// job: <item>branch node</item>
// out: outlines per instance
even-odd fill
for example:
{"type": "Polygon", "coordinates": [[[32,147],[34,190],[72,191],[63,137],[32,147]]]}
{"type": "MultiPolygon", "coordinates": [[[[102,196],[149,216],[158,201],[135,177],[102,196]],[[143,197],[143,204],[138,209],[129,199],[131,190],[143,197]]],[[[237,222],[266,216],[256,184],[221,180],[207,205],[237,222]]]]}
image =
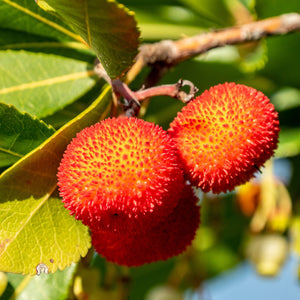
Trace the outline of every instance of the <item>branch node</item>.
{"type": "Polygon", "coordinates": [[[176,87],[178,91],[176,97],[177,98],[182,101],[182,102],[187,103],[192,100],[195,96],[195,95],[199,90],[192,82],[188,80],[183,80],[181,79],[177,82],[176,87]],[[184,86],[189,86],[190,88],[190,90],[188,94],[186,92],[179,90],[184,86]]]}

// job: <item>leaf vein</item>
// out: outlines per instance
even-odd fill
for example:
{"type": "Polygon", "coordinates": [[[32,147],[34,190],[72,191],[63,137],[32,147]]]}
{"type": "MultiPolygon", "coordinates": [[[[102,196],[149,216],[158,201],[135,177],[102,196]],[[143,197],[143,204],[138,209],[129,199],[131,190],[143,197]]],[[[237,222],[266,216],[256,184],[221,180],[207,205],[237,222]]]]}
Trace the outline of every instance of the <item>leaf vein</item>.
{"type": "Polygon", "coordinates": [[[95,72],[92,70],[88,70],[90,71],[79,72],[71,74],[55,77],[43,80],[32,82],[22,84],[5,88],[1,89],[0,90],[0,95],[9,93],[17,91],[21,91],[29,89],[33,89],[38,87],[47,86],[68,81],[76,80],[82,78],[89,77],[95,75],[95,72]]]}
{"type": "Polygon", "coordinates": [[[22,157],[25,156],[21,154],[10,150],[8,149],[6,149],[2,147],[0,147],[0,151],[11,155],[14,156],[18,157],[22,157]]]}

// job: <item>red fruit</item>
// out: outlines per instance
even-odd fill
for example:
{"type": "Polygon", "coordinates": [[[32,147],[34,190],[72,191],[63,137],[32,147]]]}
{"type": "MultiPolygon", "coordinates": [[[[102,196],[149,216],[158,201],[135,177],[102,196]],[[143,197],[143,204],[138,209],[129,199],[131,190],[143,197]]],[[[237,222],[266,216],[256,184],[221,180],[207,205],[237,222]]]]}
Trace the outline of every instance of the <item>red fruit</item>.
{"type": "Polygon", "coordinates": [[[116,231],[133,229],[137,225],[145,227],[157,223],[171,212],[178,202],[184,183],[182,169],[179,163],[177,151],[172,140],[162,128],[151,123],[135,118],[125,118],[107,119],[81,131],[68,146],[59,167],[58,178],[58,183],[65,207],[86,225],[96,230],[107,229],[116,231]]]}
{"type": "Polygon", "coordinates": [[[233,83],[226,83],[212,87],[186,105],[170,125],[169,134],[175,141],[188,178],[194,184],[206,192],[211,191],[215,193],[225,192],[232,189],[236,186],[248,181],[254,174],[273,154],[278,142],[279,126],[278,115],[273,106],[265,95],[250,87],[233,83]]]}
{"type": "Polygon", "coordinates": [[[184,251],[191,243],[194,238],[195,234],[200,222],[200,208],[196,204],[198,200],[193,193],[191,186],[186,186],[182,196],[173,212],[157,225],[145,231],[138,227],[136,232],[126,232],[121,235],[109,231],[92,232],[92,244],[97,252],[109,261],[122,265],[129,266],[139,266],[144,264],[167,259],[173,256],[178,255],[184,251]]]}

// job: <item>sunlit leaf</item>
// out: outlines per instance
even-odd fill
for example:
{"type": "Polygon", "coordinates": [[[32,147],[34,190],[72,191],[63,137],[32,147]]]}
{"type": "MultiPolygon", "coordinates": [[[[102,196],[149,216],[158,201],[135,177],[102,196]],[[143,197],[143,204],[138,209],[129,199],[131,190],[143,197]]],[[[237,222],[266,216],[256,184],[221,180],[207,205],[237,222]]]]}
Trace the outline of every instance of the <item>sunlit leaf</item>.
{"type": "Polygon", "coordinates": [[[80,61],[55,55],[22,51],[0,51],[0,101],[5,103],[14,105],[18,110],[26,112],[34,116],[42,117],[51,114],[67,105],[89,90],[95,83],[96,77],[92,66],[85,62],[80,61]]]}
{"type": "MultiPolygon", "coordinates": [[[[62,270],[73,262],[78,261],[81,256],[85,256],[90,245],[90,239],[88,229],[80,222],[75,220],[63,206],[62,202],[57,198],[50,198],[51,191],[43,197],[38,199],[33,197],[2,203],[0,207],[1,222],[0,241],[1,239],[0,256],[0,269],[7,272],[31,274],[49,273],[55,272],[58,268],[62,270]]],[[[28,177],[28,182],[32,179],[28,177]]]]}
{"type": "Polygon", "coordinates": [[[136,27],[136,22],[132,13],[122,5],[114,1],[100,0],[85,0],[81,1],[65,0],[47,0],[41,2],[43,8],[47,8],[51,7],[51,12],[55,11],[59,15],[75,30],[96,53],[107,72],[113,78],[118,77],[129,68],[137,52],[139,33],[136,27]],[[44,7],[46,3],[48,6],[44,7]]]}
{"type": "Polygon", "coordinates": [[[57,197],[56,188],[57,181],[56,176],[58,166],[63,153],[67,145],[77,132],[105,117],[111,100],[110,87],[107,87],[94,103],[74,119],[59,130],[41,145],[0,175],[0,228],[0,269],[9,272],[35,274],[40,264],[44,264],[49,272],[53,272],[58,268],[62,269],[79,259],[79,255],[86,255],[90,242],[87,228],[70,216],[57,197]]]}
{"type": "Polygon", "coordinates": [[[14,163],[26,154],[38,146],[55,132],[53,128],[47,125],[43,122],[33,117],[26,113],[21,113],[12,106],[7,105],[3,103],[0,103],[0,167],[7,166],[14,163]]]}

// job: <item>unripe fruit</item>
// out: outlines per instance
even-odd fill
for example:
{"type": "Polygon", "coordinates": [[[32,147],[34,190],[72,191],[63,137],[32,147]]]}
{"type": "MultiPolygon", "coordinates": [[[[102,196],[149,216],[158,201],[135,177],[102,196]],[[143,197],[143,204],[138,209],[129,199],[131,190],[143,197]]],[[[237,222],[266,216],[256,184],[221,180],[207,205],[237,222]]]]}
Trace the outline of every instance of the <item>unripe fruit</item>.
{"type": "Polygon", "coordinates": [[[184,298],[184,296],[181,291],[180,291],[174,287],[166,284],[166,285],[153,286],[147,294],[145,300],[183,300],[184,298]]]}
{"type": "Polygon", "coordinates": [[[274,233],[270,234],[252,236],[247,244],[246,255],[255,266],[258,273],[265,276],[273,276],[277,274],[280,270],[282,265],[286,259],[286,258],[289,253],[289,246],[287,240],[283,236],[274,233]]]}
{"type": "Polygon", "coordinates": [[[109,261],[122,265],[129,266],[139,266],[144,264],[166,259],[180,254],[189,246],[194,238],[195,234],[200,222],[200,208],[196,204],[198,199],[194,194],[191,186],[186,186],[180,199],[177,206],[171,214],[164,219],[159,224],[144,231],[140,228],[136,228],[136,232],[125,232],[121,235],[112,232],[104,231],[92,232],[92,244],[97,252],[109,261]]]}
{"type": "Polygon", "coordinates": [[[86,225],[96,230],[110,230],[115,231],[134,230],[137,225],[144,227],[158,223],[161,219],[170,214],[177,204],[184,185],[183,175],[177,151],[172,140],[163,129],[158,126],[140,119],[120,117],[105,120],[81,131],[68,146],[59,167],[58,178],[58,184],[65,207],[86,225]]]}
{"type": "Polygon", "coordinates": [[[215,193],[230,191],[236,186],[248,181],[254,174],[273,154],[278,142],[279,126],[278,115],[273,106],[265,95],[250,87],[233,83],[226,83],[212,87],[186,105],[170,125],[169,134],[175,141],[188,178],[193,184],[198,186],[205,192],[211,191],[215,193]]]}

